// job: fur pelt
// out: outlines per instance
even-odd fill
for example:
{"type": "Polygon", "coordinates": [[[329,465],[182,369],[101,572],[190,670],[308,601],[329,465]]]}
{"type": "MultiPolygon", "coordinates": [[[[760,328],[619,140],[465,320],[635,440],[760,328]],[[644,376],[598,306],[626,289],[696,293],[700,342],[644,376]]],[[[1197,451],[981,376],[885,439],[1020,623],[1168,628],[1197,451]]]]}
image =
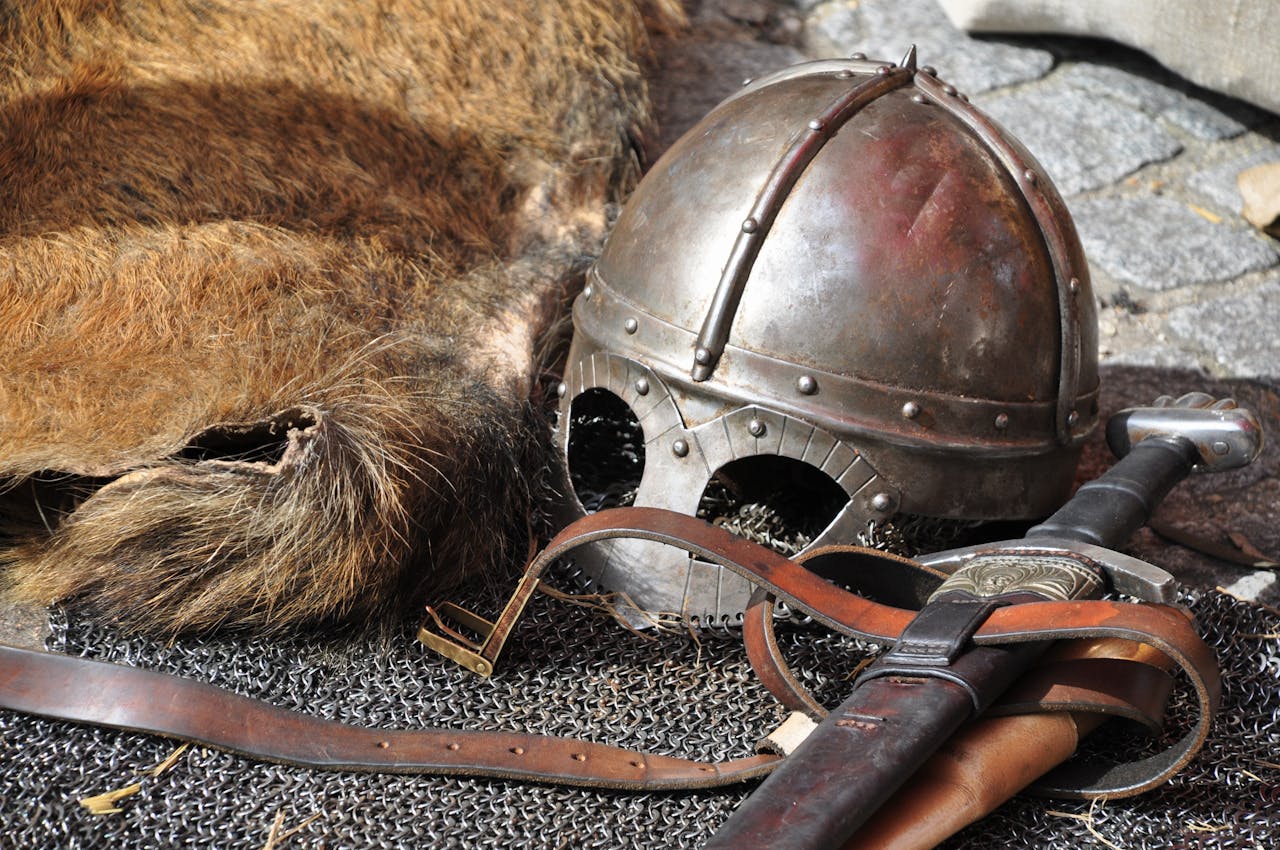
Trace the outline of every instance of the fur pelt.
{"type": "Polygon", "coordinates": [[[255,2],[232,0],[48,0],[0,5],[0,331],[0,539],[8,592],[29,600],[81,596],[126,628],[170,633],[239,625],[266,631],[386,613],[468,576],[513,566],[525,555],[547,439],[536,407],[538,345],[567,304],[585,256],[599,248],[606,207],[635,174],[634,144],[647,118],[641,61],[649,26],[675,24],[679,11],[621,0],[419,0],[255,2]]]}

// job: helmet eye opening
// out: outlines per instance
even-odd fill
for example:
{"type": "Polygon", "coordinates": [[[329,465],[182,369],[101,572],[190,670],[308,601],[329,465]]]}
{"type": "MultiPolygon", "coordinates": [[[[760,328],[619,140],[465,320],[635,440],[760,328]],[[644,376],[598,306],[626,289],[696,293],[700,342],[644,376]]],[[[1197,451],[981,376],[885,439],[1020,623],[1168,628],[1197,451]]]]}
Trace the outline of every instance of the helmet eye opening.
{"type": "Polygon", "coordinates": [[[570,408],[567,455],[569,477],[575,495],[586,514],[609,508],[628,506],[634,503],[645,465],[645,444],[643,428],[629,405],[615,393],[596,386],[586,390],[574,399],[570,408]]]}
{"type": "Polygon", "coordinates": [[[842,487],[822,470],[794,458],[776,455],[757,455],[734,460],[721,467],[710,479],[701,496],[696,515],[785,555],[794,555],[810,545],[831,523],[850,499],[842,487]]]}

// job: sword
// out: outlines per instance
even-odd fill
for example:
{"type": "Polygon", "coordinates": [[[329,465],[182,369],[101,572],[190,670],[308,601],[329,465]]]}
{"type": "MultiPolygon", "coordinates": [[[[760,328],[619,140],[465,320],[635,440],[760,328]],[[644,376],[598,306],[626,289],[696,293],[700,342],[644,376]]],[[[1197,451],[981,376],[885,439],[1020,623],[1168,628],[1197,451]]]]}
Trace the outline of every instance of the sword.
{"type": "Polygon", "coordinates": [[[1108,422],[1107,441],[1120,460],[1101,477],[1082,486],[1066,505],[1020,540],[989,544],[937,555],[923,560],[955,569],[905,629],[895,645],[860,675],[852,692],[739,807],[706,846],[707,850],[746,850],[750,848],[833,848],[841,846],[964,722],[981,714],[1045,650],[1047,643],[977,647],[969,640],[995,608],[1024,602],[1097,598],[1108,589],[1154,601],[1171,602],[1176,588],[1172,576],[1144,562],[1112,551],[1144,524],[1159,501],[1191,471],[1219,471],[1248,465],[1261,450],[1262,434],[1256,419],[1229,399],[1217,401],[1201,392],[1174,399],[1162,396],[1153,407],[1124,410],[1108,422]]]}

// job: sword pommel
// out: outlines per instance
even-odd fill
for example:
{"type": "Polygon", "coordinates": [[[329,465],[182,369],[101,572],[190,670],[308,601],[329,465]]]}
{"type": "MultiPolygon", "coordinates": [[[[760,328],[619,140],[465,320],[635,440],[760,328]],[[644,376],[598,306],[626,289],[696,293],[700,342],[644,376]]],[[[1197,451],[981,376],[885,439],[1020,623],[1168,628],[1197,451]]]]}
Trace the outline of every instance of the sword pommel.
{"type": "Polygon", "coordinates": [[[1112,450],[1119,458],[1127,455],[1134,446],[1146,439],[1157,438],[1186,440],[1195,447],[1198,457],[1193,472],[1223,471],[1246,466],[1256,458],[1263,446],[1263,433],[1258,421],[1250,411],[1239,407],[1232,398],[1216,399],[1206,393],[1192,392],[1175,399],[1169,396],[1159,397],[1151,407],[1128,408],[1110,418],[1107,428],[1107,439],[1112,450]]]}

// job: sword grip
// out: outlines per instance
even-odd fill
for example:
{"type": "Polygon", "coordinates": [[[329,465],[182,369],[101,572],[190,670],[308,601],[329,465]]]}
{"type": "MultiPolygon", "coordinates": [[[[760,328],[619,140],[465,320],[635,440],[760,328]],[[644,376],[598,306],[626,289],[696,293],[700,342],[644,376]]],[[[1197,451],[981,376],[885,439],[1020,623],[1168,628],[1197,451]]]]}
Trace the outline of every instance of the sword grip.
{"type": "Polygon", "coordinates": [[[1052,537],[1076,540],[1112,549],[1122,546],[1134,532],[1146,523],[1154,509],[1174,485],[1188,476],[1201,456],[1194,443],[1181,436],[1162,435],[1145,438],[1102,476],[1081,486],[1072,499],[1044,522],[1031,528],[1026,534],[1026,538],[1052,537]]]}

